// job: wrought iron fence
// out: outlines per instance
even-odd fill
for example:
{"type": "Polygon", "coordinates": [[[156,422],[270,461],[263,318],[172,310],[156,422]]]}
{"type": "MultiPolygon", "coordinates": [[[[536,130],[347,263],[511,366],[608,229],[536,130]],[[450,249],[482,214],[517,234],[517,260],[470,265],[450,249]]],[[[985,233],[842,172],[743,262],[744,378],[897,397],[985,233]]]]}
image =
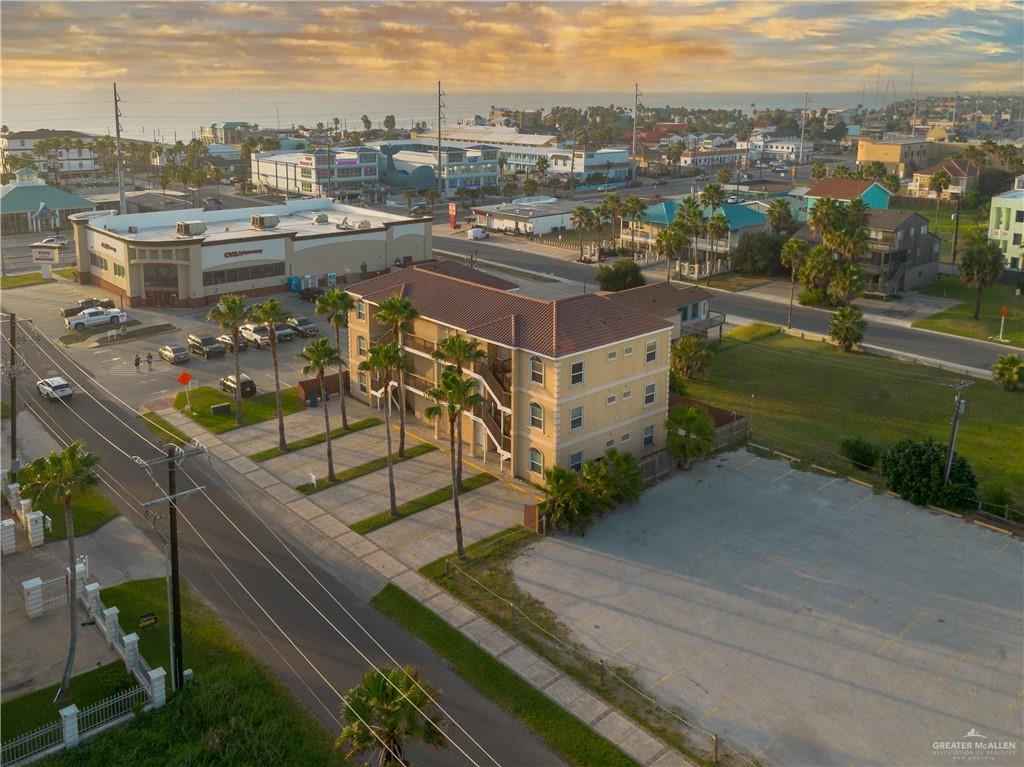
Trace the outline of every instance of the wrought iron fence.
{"type": "Polygon", "coordinates": [[[146,705],[149,700],[146,690],[141,686],[136,686],[89,706],[79,712],[78,717],[78,730],[81,738],[93,731],[133,715],[135,710],[146,705]]]}
{"type": "Polygon", "coordinates": [[[3,743],[0,749],[0,764],[5,767],[17,765],[34,756],[63,744],[63,734],[61,722],[59,720],[25,733],[9,741],[3,743]]]}
{"type": "Polygon", "coordinates": [[[67,605],[68,597],[68,580],[66,576],[62,576],[45,581],[41,584],[42,602],[43,612],[67,605]]]}

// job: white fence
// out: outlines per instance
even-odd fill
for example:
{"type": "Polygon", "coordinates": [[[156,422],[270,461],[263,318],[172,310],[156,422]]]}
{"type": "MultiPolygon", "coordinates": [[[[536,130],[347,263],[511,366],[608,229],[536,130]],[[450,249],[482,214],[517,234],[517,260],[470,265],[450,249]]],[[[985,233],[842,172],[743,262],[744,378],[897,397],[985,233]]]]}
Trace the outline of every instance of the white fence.
{"type": "Polygon", "coordinates": [[[34,730],[27,732],[12,740],[5,742],[0,749],[0,764],[5,766],[10,765],[24,764],[63,749],[64,741],[62,723],[58,720],[34,730]]]}
{"type": "Polygon", "coordinates": [[[99,730],[118,724],[122,721],[133,716],[136,711],[145,708],[149,702],[149,697],[145,688],[141,686],[136,686],[104,700],[98,702],[78,712],[78,731],[80,737],[85,737],[99,730]]]}

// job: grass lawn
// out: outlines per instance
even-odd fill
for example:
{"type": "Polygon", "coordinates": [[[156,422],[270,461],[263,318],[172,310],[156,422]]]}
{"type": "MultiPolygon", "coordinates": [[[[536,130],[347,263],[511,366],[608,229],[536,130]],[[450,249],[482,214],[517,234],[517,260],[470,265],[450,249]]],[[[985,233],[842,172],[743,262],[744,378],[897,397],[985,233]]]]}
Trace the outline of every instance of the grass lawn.
{"type": "MultiPolygon", "coordinates": [[[[360,534],[365,535],[399,520],[452,499],[452,489],[449,485],[401,504],[397,507],[398,517],[393,517],[388,510],[384,511],[362,520],[350,526],[352,530],[360,534]]],[[[483,472],[463,479],[463,493],[479,488],[496,480],[496,476],[483,472]]]]}
{"type": "Polygon", "coordinates": [[[0,278],[0,289],[11,289],[35,285],[55,282],[53,278],[47,279],[43,279],[41,272],[31,272],[12,275],[5,275],[0,278]]]}
{"type": "Polygon", "coordinates": [[[389,584],[373,598],[373,605],[404,628],[422,639],[471,685],[524,723],[541,737],[569,764],[608,767],[637,764],[617,747],[596,733],[532,686],[399,588],[389,584]]]}
{"type": "Polygon", "coordinates": [[[158,414],[150,411],[145,411],[139,417],[150,431],[162,442],[169,442],[181,446],[189,444],[191,441],[189,437],[158,414]]]}
{"type": "MultiPolygon", "coordinates": [[[[421,573],[519,640],[596,694],[699,763],[711,763],[705,756],[710,751],[710,743],[691,739],[701,737],[693,734],[664,712],[652,709],[649,700],[637,694],[605,673],[598,661],[594,660],[583,646],[573,640],[570,629],[563,625],[545,605],[518,587],[509,564],[525,547],[538,540],[538,536],[520,526],[515,526],[466,547],[467,560],[457,565],[495,593],[490,593],[453,568],[449,578],[446,574],[445,561],[448,557],[443,557],[421,568],[421,573]],[[509,604],[516,604],[537,623],[526,621],[509,604]],[[557,636],[561,644],[554,643],[549,635],[557,636]]],[[[639,689],[629,669],[614,667],[616,673],[639,689]]]]}
{"type": "Polygon", "coordinates": [[[10,403],[4,401],[0,403],[0,419],[6,419],[10,417],[11,413],[10,403]]]}
{"type": "Polygon", "coordinates": [[[924,294],[959,299],[960,304],[913,323],[913,327],[933,330],[973,338],[985,340],[998,335],[1001,321],[1001,308],[1006,305],[1008,311],[1004,331],[1004,338],[1012,339],[1013,345],[1024,348],[1024,298],[1015,295],[1015,286],[1000,283],[982,290],[982,301],[978,321],[973,318],[977,290],[964,285],[957,277],[943,276],[937,282],[919,291],[924,294]]]}
{"type": "MultiPolygon", "coordinates": [[[[764,336],[765,326],[753,326],[731,334],[713,348],[709,380],[687,382],[686,393],[697,400],[750,415],[753,440],[820,465],[856,475],[850,463],[839,454],[841,440],[858,435],[887,448],[903,437],[922,439],[929,436],[944,444],[948,440],[953,394],[948,385],[960,377],[947,372],[860,353],[845,354],[830,345],[777,334],[764,336]]],[[[1024,458],[1010,447],[1024,443],[1021,394],[1008,393],[992,382],[978,381],[964,394],[970,408],[961,423],[956,448],[970,462],[979,479],[980,493],[999,485],[1014,494],[1018,502],[1024,499],[1024,458]]],[[[875,481],[879,477],[860,475],[875,481]]]]}
{"type": "MultiPolygon", "coordinates": [[[[195,670],[195,678],[184,690],[174,695],[163,710],[141,715],[128,725],[108,731],[69,753],[54,758],[46,764],[91,767],[130,764],[167,765],[341,765],[341,756],[331,750],[331,736],[279,681],[274,677],[186,587],[183,591],[183,650],[186,666],[195,670]]],[[[104,604],[119,607],[122,626],[132,631],[140,614],[153,611],[159,622],[155,626],[140,630],[140,648],[150,665],[168,667],[165,582],[160,578],[122,584],[101,591],[104,604]]]]}
{"type": "MultiPolygon", "coordinates": [[[[896,203],[890,206],[892,210],[917,212],[926,219],[929,231],[939,233],[941,240],[940,262],[952,263],[952,247],[956,223],[954,219],[955,205],[941,203],[939,207],[937,229],[935,201],[923,199],[911,201],[901,197],[896,203]]],[[[965,235],[978,225],[983,229],[987,228],[989,217],[989,202],[974,210],[961,209],[959,227],[959,237],[958,250],[963,248],[965,235]]]]}
{"type": "MultiPolygon", "coordinates": [[[[95,327],[87,328],[81,331],[72,331],[60,336],[58,340],[63,344],[68,345],[88,341],[99,335],[105,335],[110,329],[109,325],[106,327],[95,327]]],[[[141,325],[141,321],[132,319],[118,326],[120,328],[131,328],[141,325]]]]}
{"type": "MultiPolygon", "coordinates": [[[[365,475],[379,470],[387,466],[387,457],[384,456],[336,473],[336,479],[333,483],[325,477],[318,478],[315,487],[309,483],[300,484],[296,489],[307,496],[339,484],[350,481],[365,475]]],[[[436,446],[427,443],[423,443],[407,448],[405,457],[394,455],[391,463],[396,464],[436,450],[436,446]]]]}
{"type": "MultiPolygon", "coordinates": [[[[236,428],[234,409],[234,397],[212,387],[202,386],[192,390],[189,394],[192,409],[188,416],[212,433],[219,434],[236,428]],[[224,403],[232,405],[228,413],[217,415],[212,414],[210,406],[224,403]]],[[[243,426],[276,418],[276,403],[274,391],[270,391],[242,400],[243,426]]],[[[297,387],[281,390],[282,410],[285,415],[302,411],[307,405],[301,400],[297,387]]],[[[183,390],[176,395],[174,407],[183,413],[189,402],[183,390]]]]}
{"type": "MultiPolygon", "coordinates": [[[[76,537],[94,532],[119,514],[116,505],[98,488],[92,487],[76,495],[72,501],[75,531],[76,537]]],[[[45,541],[65,540],[67,536],[63,503],[59,500],[51,500],[39,505],[33,504],[33,508],[42,511],[52,519],[52,530],[45,533],[45,541]]]]}
{"type": "MultiPolygon", "coordinates": [[[[134,686],[135,682],[128,674],[123,663],[117,661],[73,677],[69,699],[57,704],[52,703],[60,684],[33,692],[3,703],[0,707],[0,739],[7,741],[26,732],[59,720],[59,710],[73,703],[80,709],[134,686]]],[[[83,630],[97,630],[89,628],[83,630]]]]}
{"type": "Polygon", "coordinates": [[[52,273],[69,280],[75,280],[77,271],[74,267],[67,267],[65,268],[52,269],[52,273]]]}
{"type": "MultiPolygon", "coordinates": [[[[275,447],[260,451],[249,456],[253,461],[262,462],[283,455],[287,452],[300,449],[325,442],[325,434],[321,433],[287,443],[288,451],[281,451],[279,447],[275,447]]],[[[375,418],[368,418],[350,423],[348,430],[340,427],[331,430],[331,440],[381,424],[382,420],[375,418]]]]}
{"type": "MultiPolygon", "coordinates": [[[[739,292],[769,284],[773,282],[773,278],[762,275],[748,275],[735,272],[728,272],[724,274],[713,276],[711,282],[711,287],[732,292],[739,292]]],[[[705,285],[706,280],[701,280],[699,284],[701,287],[705,285]]],[[[692,285],[698,284],[690,281],[685,281],[685,284],[692,285]]]]}

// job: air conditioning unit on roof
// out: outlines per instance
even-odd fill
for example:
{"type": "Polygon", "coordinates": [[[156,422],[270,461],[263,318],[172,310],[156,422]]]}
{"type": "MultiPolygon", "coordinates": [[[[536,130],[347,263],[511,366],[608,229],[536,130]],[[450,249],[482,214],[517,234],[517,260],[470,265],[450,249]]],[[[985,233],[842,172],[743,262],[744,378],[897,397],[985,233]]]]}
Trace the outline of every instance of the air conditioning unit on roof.
{"type": "Polygon", "coordinates": [[[251,227],[255,229],[268,229],[276,227],[279,222],[279,219],[277,215],[267,214],[263,214],[259,215],[251,215],[251,227]]]}
{"type": "Polygon", "coordinates": [[[206,230],[206,223],[202,221],[184,221],[176,223],[176,235],[179,237],[185,237],[202,235],[206,230]]]}
{"type": "Polygon", "coordinates": [[[314,214],[313,219],[314,224],[328,224],[328,217],[326,213],[321,212],[314,214]]]}

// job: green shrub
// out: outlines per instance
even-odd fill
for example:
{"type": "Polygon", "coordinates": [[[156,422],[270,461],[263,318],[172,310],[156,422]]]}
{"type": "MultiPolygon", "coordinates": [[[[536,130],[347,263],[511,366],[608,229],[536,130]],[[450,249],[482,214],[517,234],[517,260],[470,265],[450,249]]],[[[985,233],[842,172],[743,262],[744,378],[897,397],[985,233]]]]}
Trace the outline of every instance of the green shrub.
{"type": "Polygon", "coordinates": [[[920,505],[933,505],[951,509],[966,509],[974,507],[977,493],[977,479],[967,460],[955,452],[948,484],[944,479],[944,472],[946,448],[929,437],[920,443],[906,438],[882,454],[881,469],[889,488],[908,501],[920,505]]]}
{"type": "Polygon", "coordinates": [[[803,289],[798,296],[798,302],[804,306],[809,306],[832,307],[836,305],[834,298],[823,288],[813,287],[803,289]]]}
{"type": "Polygon", "coordinates": [[[881,449],[876,445],[860,437],[852,437],[843,440],[840,445],[840,452],[853,463],[856,468],[871,469],[876,465],[881,454],[881,449]]]}
{"type": "Polygon", "coordinates": [[[603,264],[598,267],[595,278],[601,289],[605,291],[618,291],[645,285],[645,278],[636,262],[628,258],[620,258],[608,264],[603,264]]]}

